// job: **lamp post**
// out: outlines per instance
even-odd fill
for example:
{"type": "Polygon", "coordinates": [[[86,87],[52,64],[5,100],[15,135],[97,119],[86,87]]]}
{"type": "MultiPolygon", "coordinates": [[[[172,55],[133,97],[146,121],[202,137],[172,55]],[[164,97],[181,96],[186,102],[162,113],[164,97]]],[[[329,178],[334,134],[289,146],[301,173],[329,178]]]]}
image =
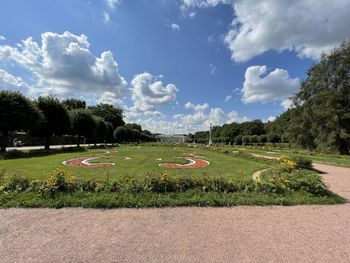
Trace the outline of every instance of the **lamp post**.
{"type": "Polygon", "coordinates": [[[210,123],[209,138],[209,142],[208,146],[212,146],[212,124],[210,123]]]}

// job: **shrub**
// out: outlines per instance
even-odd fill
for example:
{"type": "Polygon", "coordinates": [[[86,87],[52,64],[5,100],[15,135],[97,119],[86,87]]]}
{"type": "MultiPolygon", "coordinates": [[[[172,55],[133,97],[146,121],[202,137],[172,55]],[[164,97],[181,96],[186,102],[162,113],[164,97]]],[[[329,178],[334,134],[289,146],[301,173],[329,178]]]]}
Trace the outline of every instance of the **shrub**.
{"type": "Polygon", "coordinates": [[[26,174],[22,172],[24,171],[18,170],[12,170],[5,174],[5,172],[1,172],[0,185],[0,191],[8,192],[15,191],[26,191],[29,186],[29,181],[26,174]]]}
{"type": "Polygon", "coordinates": [[[67,183],[66,178],[68,174],[65,170],[61,168],[56,168],[53,172],[52,176],[48,177],[42,184],[39,189],[39,193],[44,194],[48,194],[51,196],[55,195],[58,192],[62,192],[68,190],[68,185],[69,187],[68,181],[67,183]]]}
{"type": "Polygon", "coordinates": [[[296,163],[296,167],[298,168],[311,169],[312,167],[312,160],[301,156],[295,155],[293,156],[291,156],[290,159],[296,163]]]}

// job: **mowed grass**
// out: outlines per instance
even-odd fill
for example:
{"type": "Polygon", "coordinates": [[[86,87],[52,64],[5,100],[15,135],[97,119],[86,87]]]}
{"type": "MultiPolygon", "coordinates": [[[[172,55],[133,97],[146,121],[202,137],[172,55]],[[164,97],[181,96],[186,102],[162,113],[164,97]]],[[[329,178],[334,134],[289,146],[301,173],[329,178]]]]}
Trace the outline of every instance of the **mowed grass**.
{"type": "Polygon", "coordinates": [[[235,157],[231,155],[227,154],[210,151],[203,148],[162,146],[123,146],[105,149],[89,149],[84,151],[68,153],[55,153],[44,156],[40,156],[21,158],[0,160],[0,169],[5,171],[20,170],[24,172],[29,178],[42,180],[51,175],[54,169],[61,167],[68,171],[71,176],[82,177],[87,180],[103,181],[107,180],[120,179],[124,177],[133,177],[146,176],[149,174],[154,174],[167,173],[174,176],[219,176],[240,179],[247,178],[251,176],[253,172],[268,167],[267,164],[235,157]],[[199,156],[210,163],[208,166],[194,169],[179,169],[163,168],[158,165],[161,163],[177,163],[184,164],[188,162],[183,156],[184,153],[192,153],[199,156]],[[115,163],[115,166],[105,167],[74,167],[64,166],[63,162],[73,158],[94,156],[105,153],[108,149],[110,155],[101,155],[101,157],[91,162],[108,162],[115,163]]]}
{"type": "Polygon", "coordinates": [[[222,149],[227,149],[230,151],[241,151],[247,153],[253,153],[265,155],[270,156],[276,156],[278,157],[283,156],[287,156],[292,155],[304,157],[310,159],[314,162],[322,163],[339,166],[350,167],[350,156],[348,155],[330,154],[322,153],[314,151],[310,151],[302,149],[287,148],[283,147],[284,148],[270,146],[266,149],[268,147],[260,146],[236,146],[230,147],[226,146],[222,149]]]}

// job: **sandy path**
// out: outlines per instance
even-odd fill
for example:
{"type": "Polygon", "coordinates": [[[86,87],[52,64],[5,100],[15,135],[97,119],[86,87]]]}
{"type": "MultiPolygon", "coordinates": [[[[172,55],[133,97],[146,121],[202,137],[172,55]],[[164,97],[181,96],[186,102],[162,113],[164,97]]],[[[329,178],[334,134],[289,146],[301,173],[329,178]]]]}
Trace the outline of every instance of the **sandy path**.
{"type": "MultiPolygon", "coordinates": [[[[210,208],[125,209],[104,210],[74,208],[68,209],[12,209],[0,210],[0,262],[350,262],[350,204],[332,206],[256,207],[210,208]]],[[[317,164],[316,168],[328,173],[323,176],[334,191],[348,198],[350,169],[317,164]]]]}
{"type": "Polygon", "coordinates": [[[318,170],[323,172],[324,174],[321,175],[327,183],[332,191],[336,193],[341,196],[350,200],[350,168],[336,166],[318,163],[313,163],[313,167],[318,170]]]}

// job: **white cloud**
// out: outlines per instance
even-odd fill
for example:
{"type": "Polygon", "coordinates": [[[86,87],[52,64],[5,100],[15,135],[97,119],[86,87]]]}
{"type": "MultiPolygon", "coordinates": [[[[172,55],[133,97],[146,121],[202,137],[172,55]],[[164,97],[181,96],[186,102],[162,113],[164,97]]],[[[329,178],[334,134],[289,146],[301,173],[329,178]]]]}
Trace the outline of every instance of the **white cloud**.
{"type": "Polygon", "coordinates": [[[196,111],[197,112],[202,112],[208,109],[209,108],[209,104],[208,103],[200,104],[194,104],[190,102],[188,102],[184,105],[185,109],[192,109],[196,111]]]}
{"type": "Polygon", "coordinates": [[[41,43],[37,43],[30,37],[20,43],[15,47],[4,45],[0,45],[0,59],[11,61],[16,63],[24,68],[35,77],[36,81],[35,85],[36,89],[30,92],[37,92],[37,95],[50,94],[61,97],[78,96],[93,96],[97,97],[102,96],[107,92],[113,93],[116,98],[121,99],[126,93],[126,88],[127,84],[123,77],[119,74],[117,62],[114,60],[112,52],[108,51],[102,53],[99,57],[95,57],[91,52],[89,48],[90,44],[87,37],[83,34],[79,36],[66,31],[62,35],[51,32],[46,32],[41,35],[41,43]]]}
{"type": "Polygon", "coordinates": [[[199,104],[194,104],[188,101],[185,105],[185,109],[193,110],[193,113],[189,114],[176,114],[172,117],[177,121],[174,122],[182,124],[181,129],[187,132],[193,132],[201,130],[208,130],[210,125],[210,124],[217,125],[221,125],[225,123],[240,122],[250,120],[246,117],[240,117],[238,113],[234,111],[232,111],[226,114],[221,108],[209,108],[209,103],[199,104]]]}
{"type": "Polygon", "coordinates": [[[190,12],[188,16],[191,18],[194,18],[196,16],[196,12],[190,12]]]}
{"type": "Polygon", "coordinates": [[[285,109],[283,110],[287,110],[291,108],[292,106],[293,101],[292,100],[288,98],[288,99],[283,100],[281,103],[281,106],[285,109]]]}
{"type": "Polygon", "coordinates": [[[132,87],[131,90],[132,96],[132,100],[134,103],[134,107],[143,111],[147,111],[154,110],[155,106],[168,104],[175,101],[178,90],[174,84],[167,84],[165,87],[163,84],[158,78],[149,73],[146,72],[141,74],[136,75],[131,82],[132,87]]]}
{"type": "Polygon", "coordinates": [[[282,69],[278,69],[278,68],[266,75],[267,70],[267,66],[252,66],[248,67],[245,73],[245,79],[242,90],[241,89],[243,95],[242,100],[245,103],[263,102],[276,101],[284,100],[291,96],[297,89],[299,85],[299,78],[293,78],[295,79],[290,78],[288,72],[282,69]]]}
{"type": "Polygon", "coordinates": [[[172,23],[168,26],[174,31],[180,31],[180,26],[178,24],[172,23]]]}
{"type": "Polygon", "coordinates": [[[317,60],[322,52],[328,52],[350,36],[350,1],[346,0],[332,1],[334,0],[297,0],[293,1],[285,0],[265,0],[261,1],[249,0],[182,0],[184,6],[189,7],[211,7],[220,4],[230,4],[234,12],[234,19],[229,30],[226,35],[225,42],[231,51],[233,61],[246,61],[269,50],[273,50],[280,52],[287,50],[296,52],[298,56],[310,58],[317,60]]]}
{"type": "Polygon", "coordinates": [[[103,12],[103,22],[106,24],[108,24],[110,20],[110,17],[108,13],[104,11],[103,12]]]}
{"type": "Polygon", "coordinates": [[[244,122],[249,121],[249,118],[245,116],[244,117],[240,117],[238,113],[236,111],[232,111],[227,114],[228,121],[227,119],[226,123],[230,123],[235,122],[240,123],[244,122]]]}
{"type": "Polygon", "coordinates": [[[30,88],[31,87],[20,78],[21,77],[16,77],[6,71],[2,69],[0,69],[0,90],[5,90],[18,91],[23,93],[27,92],[30,88]]]}
{"type": "Polygon", "coordinates": [[[6,40],[6,37],[2,35],[0,35],[0,41],[2,41],[6,40]]]}
{"type": "Polygon", "coordinates": [[[226,102],[230,101],[233,97],[232,95],[229,95],[225,97],[224,101],[226,102]]]}
{"type": "Polygon", "coordinates": [[[270,116],[267,120],[267,122],[272,122],[276,120],[276,116],[270,116]]]}
{"type": "Polygon", "coordinates": [[[114,9],[118,6],[116,5],[119,5],[120,1],[118,0],[105,0],[106,3],[109,8],[113,10],[114,9]]]}

